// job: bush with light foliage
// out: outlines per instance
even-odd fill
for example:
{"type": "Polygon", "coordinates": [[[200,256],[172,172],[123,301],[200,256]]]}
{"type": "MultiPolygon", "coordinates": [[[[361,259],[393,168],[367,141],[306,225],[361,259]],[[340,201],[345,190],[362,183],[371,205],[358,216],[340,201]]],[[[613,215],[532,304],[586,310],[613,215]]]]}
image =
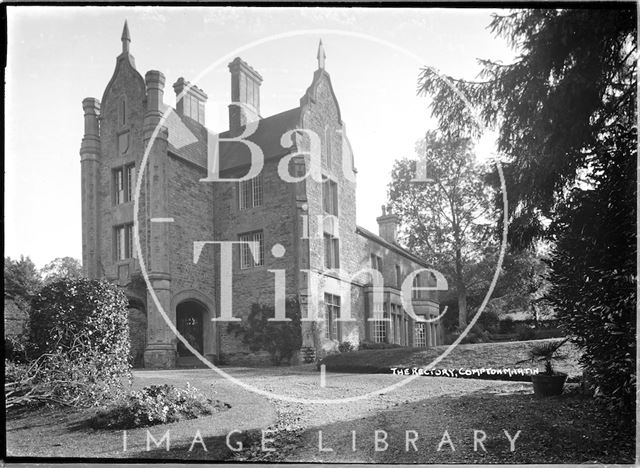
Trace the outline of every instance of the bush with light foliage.
{"type": "Polygon", "coordinates": [[[13,364],[8,369],[5,388],[8,407],[47,402],[75,406],[91,406],[110,400],[119,392],[130,378],[129,349],[130,345],[127,312],[127,299],[120,288],[105,281],[66,278],[45,285],[32,299],[26,364],[13,364]]]}

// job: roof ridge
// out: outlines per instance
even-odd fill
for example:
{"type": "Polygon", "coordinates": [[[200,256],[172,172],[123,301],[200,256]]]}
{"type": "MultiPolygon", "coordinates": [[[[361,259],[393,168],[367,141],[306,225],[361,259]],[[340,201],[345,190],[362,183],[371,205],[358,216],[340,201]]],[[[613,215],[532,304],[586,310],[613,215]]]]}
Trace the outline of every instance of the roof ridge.
{"type": "Polygon", "coordinates": [[[361,226],[356,225],[356,232],[357,232],[370,238],[373,240],[377,241],[381,244],[397,250],[411,258],[421,265],[427,268],[433,267],[420,257],[411,251],[397,243],[391,242],[361,226]]]}

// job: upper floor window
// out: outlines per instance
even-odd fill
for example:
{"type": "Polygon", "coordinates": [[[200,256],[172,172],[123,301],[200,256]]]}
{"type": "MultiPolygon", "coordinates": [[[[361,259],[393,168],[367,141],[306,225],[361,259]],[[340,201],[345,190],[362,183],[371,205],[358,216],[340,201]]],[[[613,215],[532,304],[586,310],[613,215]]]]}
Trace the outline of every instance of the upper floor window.
{"type": "Polygon", "coordinates": [[[256,231],[248,233],[240,234],[239,241],[246,243],[240,244],[240,269],[246,269],[264,265],[264,240],[263,231],[256,231]],[[247,244],[252,242],[252,245],[247,244]]]}
{"type": "Polygon", "coordinates": [[[132,164],[114,169],[113,174],[114,200],[114,204],[119,204],[129,202],[133,200],[133,193],[135,185],[135,165],[132,164]]]}
{"type": "Polygon", "coordinates": [[[339,253],[339,239],[330,234],[326,233],[324,235],[325,261],[325,268],[329,269],[340,268],[339,253]]]}
{"type": "Polygon", "coordinates": [[[133,223],[116,226],[114,229],[114,256],[116,261],[129,259],[130,258],[137,258],[136,252],[133,245],[133,223]]]}
{"type": "Polygon", "coordinates": [[[332,294],[325,294],[325,338],[341,341],[341,332],[338,320],[337,320],[340,314],[340,297],[332,294]]]}
{"type": "Polygon", "coordinates": [[[262,173],[255,177],[255,178],[239,182],[238,188],[239,198],[239,207],[241,210],[261,206],[263,203],[263,186],[262,173]]]}
{"type": "Polygon", "coordinates": [[[399,289],[401,287],[402,283],[402,271],[400,265],[396,265],[395,267],[396,279],[396,285],[399,289]]]}
{"type": "Polygon", "coordinates": [[[382,258],[379,256],[375,254],[371,254],[371,268],[376,270],[380,272],[382,272],[382,258]]]}
{"type": "MultiPolygon", "coordinates": [[[[422,287],[422,280],[420,274],[419,274],[414,277],[413,283],[413,287],[416,288],[422,287]]],[[[412,298],[415,299],[421,299],[422,297],[422,291],[414,289],[412,291],[412,298]]]]}
{"type": "Polygon", "coordinates": [[[323,197],[323,208],[325,212],[338,217],[338,187],[336,182],[329,179],[325,178],[322,185],[323,197]]]}

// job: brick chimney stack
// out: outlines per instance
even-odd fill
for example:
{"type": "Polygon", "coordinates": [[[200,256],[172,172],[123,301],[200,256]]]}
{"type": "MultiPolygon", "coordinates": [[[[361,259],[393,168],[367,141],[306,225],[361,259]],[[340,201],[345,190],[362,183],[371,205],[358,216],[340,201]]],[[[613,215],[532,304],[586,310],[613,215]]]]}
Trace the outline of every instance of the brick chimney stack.
{"type": "Polygon", "coordinates": [[[205,126],[205,105],[208,99],[207,94],[201,89],[187,81],[181,76],[173,86],[177,98],[176,110],[179,115],[188,117],[205,126]]]}
{"type": "Polygon", "coordinates": [[[260,74],[237,56],[228,66],[231,74],[231,99],[232,103],[229,107],[229,128],[233,131],[245,126],[248,122],[252,122],[260,119],[260,86],[263,80],[260,74]]]}
{"type": "Polygon", "coordinates": [[[398,227],[399,225],[400,219],[398,215],[392,214],[383,204],[382,209],[382,214],[377,220],[379,227],[379,235],[388,242],[395,243],[397,242],[398,227]]]}

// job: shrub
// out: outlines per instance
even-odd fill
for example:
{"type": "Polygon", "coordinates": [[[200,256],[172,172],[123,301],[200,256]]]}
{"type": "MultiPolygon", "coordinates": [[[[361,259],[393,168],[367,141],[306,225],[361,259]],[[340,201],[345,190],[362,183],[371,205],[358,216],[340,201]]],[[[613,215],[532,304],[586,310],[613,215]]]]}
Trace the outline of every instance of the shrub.
{"type": "Polygon", "coordinates": [[[85,279],[62,279],[44,286],[32,299],[30,325],[30,358],[35,358],[59,348],[70,349],[77,336],[84,335],[90,338],[90,345],[100,351],[113,357],[119,363],[127,358],[129,353],[129,340],[127,307],[128,301],[120,288],[108,282],[85,279]]]}
{"type": "Polygon", "coordinates": [[[515,328],[515,324],[511,316],[506,316],[502,318],[502,319],[499,323],[499,331],[501,334],[505,334],[513,332],[515,328]]]}
{"type": "Polygon", "coordinates": [[[275,308],[271,305],[253,304],[251,311],[242,324],[230,323],[227,329],[231,332],[235,332],[236,336],[242,336],[243,343],[248,345],[252,352],[263,350],[269,352],[273,365],[280,365],[283,361],[290,363],[292,357],[302,346],[301,322],[300,308],[297,298],[291,297],[286,300],[285,309],[285,316],[291,320],[287,322],[274,322],[267,319],[275,317],[275,308]]]}
{"type": "Polygon", "coordinates": [[[169,423],[187,419],[193,419],[203,415],[208,415],[216,411],[228,409],[231,405],[209,399],[199,390],[187,383],[186,389],[182,389],[169,385],[155,385],[147,386],[139,391],[133,391],[120,401],[107,407],[101,409],[88,421],[91,427],[97,429],[127,429],[169,423]]]}
{"type": "Polygon", "coordinates": [[[541,329],[534,329],[535,335],[535,339],[543,339],[556,338],[565,337],[566,333],[562,330],[557,328],[545,328],[541,329]]]}
{"type": "Polygon", "coordinates": [[[38,386],[39,401],[46,400],[76,406],[88,406],[102,403],[121,391],[126,378],[130,378],[129,347],[129,334],[126,297],[118,287],[108,282],[84,279],[61,279],[45,286],[32,298],[29,340],[27,352],[29,362],[20,381],[13,386],[20,388],[26,381],[38,386]]]}
{"type": "Polygon", "coordinates": [[[381,342],[383,343],[378,343],[366,341],[362,341],[359,346],[359,350],[374,350],[383,349],[400,348],[401,346],[397,344],[389,343],[381,342]]]}
{"type": "Polygon", "coordinates": [[[27,360],[27,338],[23,335],[9,335],[5,336],[4,343],[5,359],[18,363],[25,363],[27,360]]]}
{"type": "Polygon", "coordinates": [[[463,339],[461,342],[463,344],[473,344],[489,342],[490,340],[490,336],[489,332],[484,330],[476,324],[463,339]]]}
{"type": "Polygon", "coordinates": [[[351,352],[355,350],[355,349],[354,345],[350,342],[348,341],[344,341],[339,344],[338,349],[341,353],[351,352]]]}
{"type": "Polygon", "coordinates": [[[7,408],[50,403],[71,406],[90,406],[100,404],[110,400],[121,391],[125,380],[122,375],[108,373],[112,369],[110,356],[91,346],[88,338],[80,336],[76,338],[68,349],[58,348],[50,353],[44,354],[32,361],[25,363],[6,361],[5,392],[7,408]]]}
{"type": "Polygon", "coordinates": [[[480,316],[477,323],[484,329],[490,331],[494,332],[498,330],[500,321],[498,312],[492,308],[487,308],[480,316]]]}
{"type": "Polygon", "coordinates": [[[518,341],[526,341],[535,339],[536,335],[535,330],[528,326],[523,324],[519,324],[516,328],[517,338],[518,336],[518,341]]]}
{"type": "Polygon", "coordinates": [[[608,400],[612,407],[617,407],[621,418],[631,419],[635,413],[636,393],[637,267],[636,257],[637,221],[637,129],[631,123],[628,128],[617,127],[620,133],[603,138],[598,147],[600,158],[593,162],[593,177],[589,189],[574,188],[557,208],[557,218],[551,227],[555,243],[550,262],[551,270],[550,279],[552,286],[549,297],[562,327],[572,336],[572,340],[582,352],[581,363],[599,387],[599,394],[608,400]]]}

